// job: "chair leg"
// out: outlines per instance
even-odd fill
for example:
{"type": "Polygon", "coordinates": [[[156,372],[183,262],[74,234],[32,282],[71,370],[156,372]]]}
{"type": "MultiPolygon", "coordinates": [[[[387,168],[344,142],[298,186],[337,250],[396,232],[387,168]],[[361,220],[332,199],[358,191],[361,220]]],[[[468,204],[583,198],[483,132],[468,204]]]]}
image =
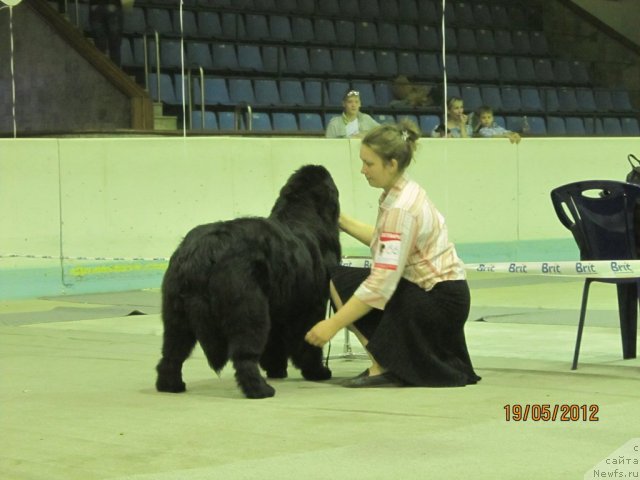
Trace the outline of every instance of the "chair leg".
{"type": "Polygon", "coordinates": [[[571,370],[576,370],[578,361],[579,354],[582,335],[585,320],[589,289],[591,283],[591,279],[586,278],[584,283],[581,308],[576,342],[574,356],[571,370]]]}
{"type": "Polygon", "coordinates": [[[623,355],[624,359],[636,358],[637,323],[638,309],[638,283],[617,284],[618,301],[623,355]]]}

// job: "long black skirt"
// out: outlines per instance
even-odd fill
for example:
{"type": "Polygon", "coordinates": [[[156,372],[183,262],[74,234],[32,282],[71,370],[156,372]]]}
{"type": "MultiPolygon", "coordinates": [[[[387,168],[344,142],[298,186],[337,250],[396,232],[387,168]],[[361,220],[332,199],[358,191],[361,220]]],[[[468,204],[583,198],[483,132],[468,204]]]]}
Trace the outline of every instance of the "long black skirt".
{"type": "MultiPolygon", "coordinates": [[[[429,292],[403,278],[383,310],[374,309],[352,325],[368,340],[367,349],[379,364],[410,385],[439,387],[462,386],[476,383],[481,379],[474,371],[466,345],[464,330],[470,307],[470,294],[466,280],[446,281],[437,284],[429,292]]],[[[332,280],[341,299],[345,303],[370,273],[370,269],[339,266],[332,273],[332,280]]]]}

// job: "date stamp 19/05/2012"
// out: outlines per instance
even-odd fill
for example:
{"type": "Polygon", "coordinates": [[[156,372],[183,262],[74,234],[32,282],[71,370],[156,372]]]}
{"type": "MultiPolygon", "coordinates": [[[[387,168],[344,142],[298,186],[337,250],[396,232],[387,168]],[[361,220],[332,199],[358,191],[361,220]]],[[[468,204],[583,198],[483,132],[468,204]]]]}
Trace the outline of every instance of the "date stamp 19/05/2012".
{"type": "Polygon", "coordinates": [[[503,407],[505,414],[505,420],[518,422],[522,421],[545,422],[596,422],[600,420],[598,414],[601,408],[596,404],[507,404],[503,407]]]}

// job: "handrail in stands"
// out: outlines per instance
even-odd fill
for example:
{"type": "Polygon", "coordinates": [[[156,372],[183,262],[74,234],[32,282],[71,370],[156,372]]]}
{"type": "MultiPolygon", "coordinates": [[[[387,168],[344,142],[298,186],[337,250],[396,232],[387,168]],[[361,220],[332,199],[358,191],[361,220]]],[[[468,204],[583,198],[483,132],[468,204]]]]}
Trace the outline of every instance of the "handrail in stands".
{"type": "Polygon", "coordinates": [[[157,75],[156,79],[157,85],[157,94],[158,102],[161,102],[161,84],[160,75],[161,69],[160,50],[159,33],[156,29],[155,34],[155,38],[156,60],[156,71],[157,75]]]}

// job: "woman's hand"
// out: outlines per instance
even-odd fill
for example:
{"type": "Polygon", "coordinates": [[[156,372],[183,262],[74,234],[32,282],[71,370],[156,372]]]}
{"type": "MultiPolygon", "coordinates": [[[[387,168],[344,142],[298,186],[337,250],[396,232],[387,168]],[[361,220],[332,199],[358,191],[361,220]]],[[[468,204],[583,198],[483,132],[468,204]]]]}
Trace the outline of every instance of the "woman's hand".
{"type": "Polygon", "coordinates": [[[310,329],[305,336],[305,340],[312,345],[319,347],[322,347],[333,338],[340,329],[331,318],[319,322],[310,329]]]}

